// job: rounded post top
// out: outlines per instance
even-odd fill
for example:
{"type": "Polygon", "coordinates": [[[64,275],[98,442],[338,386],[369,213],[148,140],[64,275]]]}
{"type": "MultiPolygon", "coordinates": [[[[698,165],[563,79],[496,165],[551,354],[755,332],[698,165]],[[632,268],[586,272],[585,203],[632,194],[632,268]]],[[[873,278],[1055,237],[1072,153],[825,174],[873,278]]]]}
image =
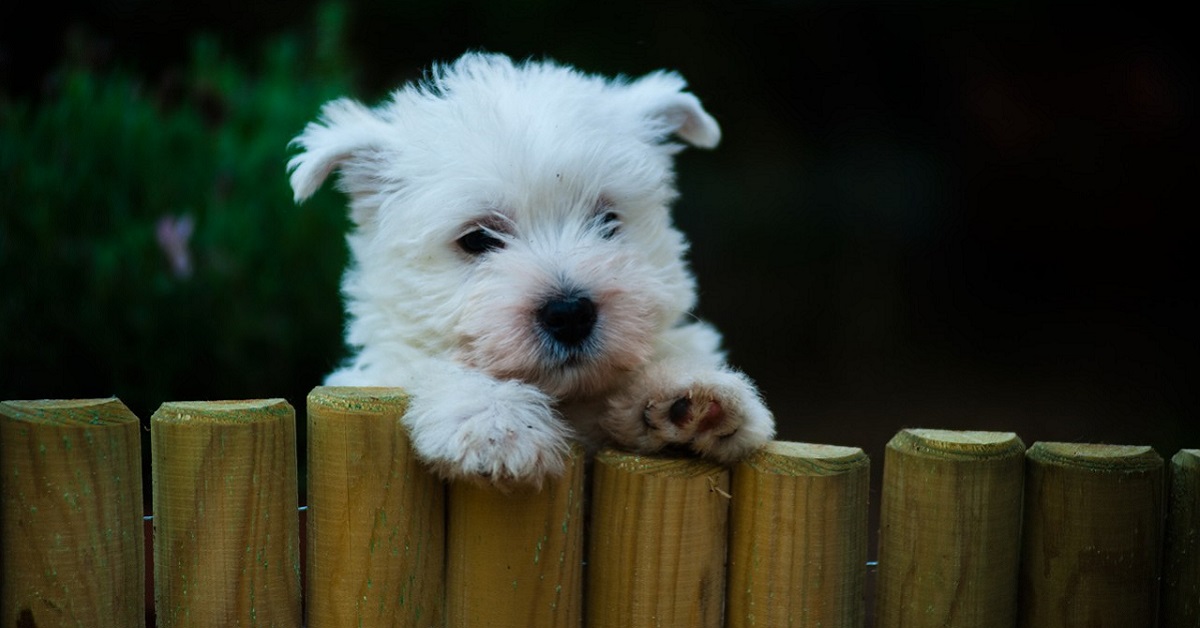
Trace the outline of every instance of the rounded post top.
{"type": "Polygon", "coordinates": [[[323,408],[341,412],[362,412],[374,414],[386,414],[406,411],[410,398],[403,388],[386,387],[318,386],[309,393],[307,400],[308,406],[323,408]]]}
{"type": "Polygon", "coordinates": [[[1024,455],[1025,445],[1016,434],[1011,432],[963,431],[913,428],[902,430],[887,445],[888,449],[907,454],[950,460],[976,460],[998,458],[1009,458],[1024,455]]]}
{"type": "Polygon", "coordinates": [[[1037,442],[1030,449],[1028,456],[1030,460],[1046,465],[1079,468],[1100,471],[1144,471],[1162,467],[1164,461],[1151,446],[1139,446],[1052,442],[1037,442]]]}
{"type": "Polygon", "coordinates": [[[774,441],[767,444],[764,448],[742,461],[740,465],[761,472],[777,475],[794,477],[803,476],[829,476],[844,473],[869,466],[869,459],[861,448],[854,447],[781,441],[774,441]]]}
{"type": "Polygon", "coordinates": [[[693,455],[677,454],[661,452],[651,455],[638,454],[609,447],[602,450],[595,457],[596,464],[633,474],[651,476],[688,478],[713,475],[715,473],[725,472],[725,467],[717,463],[699,458],[693,455]]]}
{"type": "Polygon", "coordinates": [[[1200,467],[1200,449],[1182,449],[1172,457],[1172,463],[1177,467],[1195,469],[1200,467]]]}
{"type": "Polygon", "coordinates": [[[0,402],[0,415],[18,422],[42,425],[77,426],[103,426],[122,425],[139,422],[138,418],[116,397],[108,398],[40,400],[17,400],[0,402]]]}
{"type": "Polygon", "coordinates": [[[186,424],[196,422],[212,424],[243,424],[273,421],[284,415],[294,416],[294,409],[286,400],[278,398],[270,399],[203,401],[176,401],[163,403],[152,417],[152,423],[165,424],[186,424]]]}

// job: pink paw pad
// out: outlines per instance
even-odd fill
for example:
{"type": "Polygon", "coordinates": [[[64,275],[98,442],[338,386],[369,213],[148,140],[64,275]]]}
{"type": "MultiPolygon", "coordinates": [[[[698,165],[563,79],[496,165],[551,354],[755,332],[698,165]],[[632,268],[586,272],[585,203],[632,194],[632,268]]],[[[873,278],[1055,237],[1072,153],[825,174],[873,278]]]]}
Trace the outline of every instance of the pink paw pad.
{"type": "Polygon", "coordinates": [[[695,422],[695,431],[701,433],[709,431],[717,427],[724,421],[725,413],[719,401],[715,398],[701,397],[695,398],[690,395],[677,399],[668,410],[668,419],[676,426],[682,428],[695,422]]]}

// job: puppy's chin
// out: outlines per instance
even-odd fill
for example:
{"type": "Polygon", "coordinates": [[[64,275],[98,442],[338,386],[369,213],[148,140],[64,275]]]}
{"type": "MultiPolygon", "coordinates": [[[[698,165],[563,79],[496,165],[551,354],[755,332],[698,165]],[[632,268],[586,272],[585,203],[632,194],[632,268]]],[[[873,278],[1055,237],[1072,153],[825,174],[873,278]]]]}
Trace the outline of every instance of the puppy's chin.
{"type": "Polygon", "coordinates": [[[653,348],[648,334],[631,333],[620,339],[582,349],[566,350],[535,341],[524,343],[506,343],[502,346],[467,343],[456,357],[460,363],[501,380],[515,380],[527,383],[560,400],[583,398],[601,395],[618,387],[632,374],[648,362],[653,348]]]}
{"type": "Polygon", "coordinates": [[[524,380],[559,400],[589,397],[604,394],[620,386],[623,381],[647,360],[644,359],[610,360],[581,355],[573,355],[553,366],[541,368],[529,378],[524,380]]]}

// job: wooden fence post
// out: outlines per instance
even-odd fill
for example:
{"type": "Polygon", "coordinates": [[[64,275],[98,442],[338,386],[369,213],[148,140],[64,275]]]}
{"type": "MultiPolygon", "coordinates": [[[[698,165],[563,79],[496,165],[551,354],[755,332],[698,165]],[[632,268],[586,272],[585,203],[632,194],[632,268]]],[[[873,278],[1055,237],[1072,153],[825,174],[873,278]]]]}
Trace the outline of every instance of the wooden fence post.
{"type": "Polygon", "coordinates": [[[1015,620],[1021,519],[1024,445],[1014,433],[908,429],[902,431],[890,441],[885,452],[879,555],[877,621],[880,628],[918,627],[1011,628],[1015,620]]]}
{"type": "Polygon", "coordinates": [[[1165,560],[1163,579],[1163,628],[1200,628],[1200,449],[1185,449],[1177,453],[1171,460],[1170,503],[1164,554],[1165,560]]]}
{"type": "Polygon", "coordinates": [[[581,621],[584,514],[584,456],[581,448],[573,447],[568,457],[564,477],[546,483],[540,490],[528,487],[506,492],[461,481],[450,483],[447,542],[447,625],[456,628],[514,626],[525,628],[577,628],[581,621]]]}
{"type": "Polygon", "coordinates": [[[1154,626],[1157,617],[1164,506],[1163,461],[1153,449],[1145,447],[1038,442],[1028,451],[1021,576],[1019,626],[1031,628],[1154,626]]]}
{"type": "Polygon", "coordinates": [[[428,471],[411,450],[407,433],[400,421],[408,406],[408,396],[398,389],[378,388],[316,387],[307,397],[307,519],[306,624],[307,628],[397,626],[415,627],[442,626],[444,597],[445,485],[428,471]]]}
{"type": "Polygon", "coordinates": [[[690,628],[720,628],[723,618],[729,498],[729,471],[717,464],[692,458],[653,457],[606,450],[597,455],[595,462],[588,564],[587,627],[592,628],[647,626],[686,626],[690,628]]]}
{"type": "Polygon", "coordinates": [[[112,398],[87,400],[13,401],[0,403],[0,625],[20,627],[90,626],[120,628],[145,626],[145,578],[140,423],[121,401],[112,398]]]}
{"type": "Polygon", "coordinates": [[[864,596],[868,517],[869,460],[860,448],[794,443],[776,441],[733,468],[727,628],[780,627],[862,628],[865,620],[864,596]]]}
{"type": "Polygon", "coordinates": [[[166,402],[152,415],[151,432],[154,526],[154,565],[157,625],[163,628],[229,626],[295,627],[301,625],[295,423],[294,409],[284,400],[166,402]]]}

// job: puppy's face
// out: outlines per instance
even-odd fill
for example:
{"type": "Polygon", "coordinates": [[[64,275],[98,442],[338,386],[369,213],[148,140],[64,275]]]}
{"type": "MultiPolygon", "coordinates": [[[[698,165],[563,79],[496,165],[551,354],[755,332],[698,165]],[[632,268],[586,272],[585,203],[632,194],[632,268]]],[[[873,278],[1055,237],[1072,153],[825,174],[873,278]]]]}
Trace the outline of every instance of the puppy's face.
{"type": "Polygon", "coordinates": [[[562,397],[598,392],[649,359],[657,335],[692,307],[694,287],[682,261],[683,239],[668,224],[665,208],[654,201],[662,189],[634,190],[606,183],[597,163],[581,173],[554,167],[545,180],[518,188],[459,220],[455,229],[437,243],[445,252],[444,279],[458,285],[447,314],[453,355],[460,361],[502,379],[517,379],[533,383],[552,395],[562,397]]]}
{"type": "Polygon", "coordinates": [[[671,224],[667,207],[674,198],[672,156],[680,147],[664,142],[672,132],[697,145],[714,145],[720,135],[716,125],[674,75],[655,74],[631,83],[616,84],[547,63],[515,66],[504,57],[471,55],[437,71],[426,84],[397,91],[387,105],[371,110],[344,99],[325,106],[322,123],[310,125],[296,141],[304,150],[290,164],[298,200],[310,195],[331,170],[341,168],[340,187],[349,194],[356,228],[349,238],[353,261],[343,286],[351,319],[348,342],[365,348],[380,347],[447,357],[500,378],[524,380],[559,398],[600,393],[649,359],[657,336],[694,306],[694,284],[682,257],[687,244],[671,224]]]}

